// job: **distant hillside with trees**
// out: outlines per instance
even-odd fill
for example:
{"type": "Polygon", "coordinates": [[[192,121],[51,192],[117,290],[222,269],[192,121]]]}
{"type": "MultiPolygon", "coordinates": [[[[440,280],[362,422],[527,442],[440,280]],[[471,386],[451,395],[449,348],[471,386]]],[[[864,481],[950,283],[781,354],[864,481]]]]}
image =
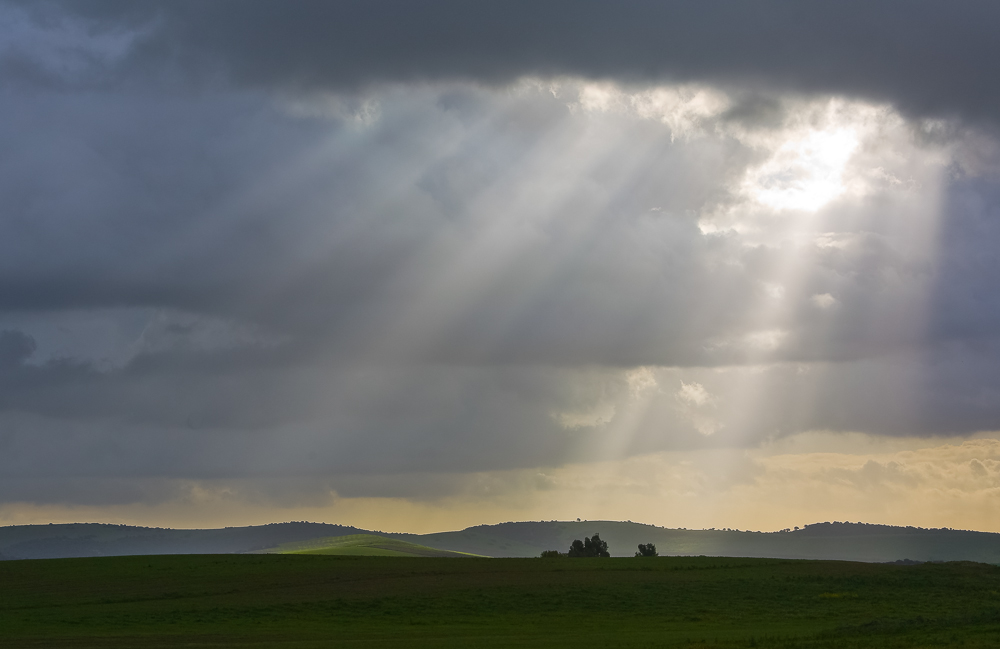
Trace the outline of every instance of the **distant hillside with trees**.
{"type": "Polygon", "coordinates": [[[915,561],[938,561],[965,560],[1000,564],[1000,534],[940,528],[935,529],[841,522],[823,522],[775,532],[761,532],[726,529],[694,530],[668,528],[629,522],[605,521],[549,521],[545,522],[515,522],[472,527],[461,531],[422,535],[397,535],[402,538],[434,547],[494,556],[539,556],[542,551],[556,549],[563,552],[575,540],[598,533],[608,544],[612,556],[634,556],[639,544],[652,544],[660,556],[683,555],[778,558],[829,559],[874,562],[887,562],[907,559],[915,561]]]}
{"type": "Polygon", "coordinates": [[[435,549],[497,557],[538,557],[543,551],[557,549],[564,554],[574,541],[598,535],[613,556],[634,556],[639,545],[653,546],[659,556],[690,555],[850,560],[871,562],[964,560],[1000,564],[1000,534],[939,528],[935,529],[841,522],[824,522],[776,532],[757,532],[726,529],[702,530],[675,529],[629,522],[605,521],[541,521],[475,526],[463,530],[422,535],[365,530],[347,526],[301,522],[280,523],[258,526],[194,530],[138,527],[89,523],[0,527],[0,558],[11,559],[160,554],[216,554],[257,552],[290,543],[358,534],[377,534],[435,549]]]}

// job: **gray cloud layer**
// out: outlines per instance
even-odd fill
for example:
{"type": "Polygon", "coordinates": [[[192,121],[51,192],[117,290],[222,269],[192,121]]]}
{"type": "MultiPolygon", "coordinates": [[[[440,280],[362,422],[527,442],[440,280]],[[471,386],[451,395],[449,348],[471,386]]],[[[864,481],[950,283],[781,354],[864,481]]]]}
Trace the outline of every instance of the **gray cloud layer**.
{"type": "MultiPolygon", "coordinates": [[[[880,0],[813,3],[779,0],[748,3],[737,0],[632,1],[618,2],[539,0],[486,4],[444,0],[417,3],[397,0],[270,2],[218,1],[129,2],[93,0],[61,3],[61,8],[82,18],[88,31],[108,34],[138,29],[142,32],[115,71],[95,75],[106,82],[108,74],[176,70],[207,80],[221,73],[240,83],[302,89],[355,87],[375,81],[470,79],[504,83],[524,75],[574,75],[644,82],[697,80],[748,88],[844,94],[891,102],[907,113],[993,119],[1000,117],[1000,92],[993,81],[1000,75],[1000,48],[993,34],[1000,10],[991,0],[926,1],[880,0]]],[[[24,76],[46,77],[44,69],[22,56],[10,56],[5,67],[24,76]]],[[[53,10],[27,2],[38,19],[52,21],[53,10]]]]}
{"type": "Polygon", "coordinates": [[[486,6],[473,3],[134,3],[2,4],[7,45],[0,64],[0,465],[5,500],[97,502],[161,497],[164,487],[137,487],[136,480],[308,478],[323,488],[348,489],[347,475],[503,469],[623,456],[666,448],[754,445],[767,438],[811,429],[856,430],[886,435],[963,433],[1000,426],[1000,301],[995,290],[998,208],[996,143],[978,121],[996,116],[993,3],[837,3],[806,9],[799,3],[533,3],[486,6]],[[804,212],[774,205],[822,194],[825,182],[840,189],[804,212]],[[552,75],[614,78],[610,86],[552,75]]]}

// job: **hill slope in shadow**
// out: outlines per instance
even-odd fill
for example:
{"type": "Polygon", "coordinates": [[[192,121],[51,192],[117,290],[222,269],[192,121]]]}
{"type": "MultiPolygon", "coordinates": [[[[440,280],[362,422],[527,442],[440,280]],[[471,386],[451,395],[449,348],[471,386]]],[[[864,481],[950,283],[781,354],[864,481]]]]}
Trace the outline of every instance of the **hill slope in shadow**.
{"type": "Polygon", "coordinates": [[[276,546],[284,543],[321,537],[338,536],[370,532],[353,527],[318,523],[289,522],[247,527],[230,527],[218,529],[177,529],[86,523],[14,526],[0,527],[0,556],[9,559],[53,558],[70,557],[174,554],[221,554],[250,552],[276,546]]]}

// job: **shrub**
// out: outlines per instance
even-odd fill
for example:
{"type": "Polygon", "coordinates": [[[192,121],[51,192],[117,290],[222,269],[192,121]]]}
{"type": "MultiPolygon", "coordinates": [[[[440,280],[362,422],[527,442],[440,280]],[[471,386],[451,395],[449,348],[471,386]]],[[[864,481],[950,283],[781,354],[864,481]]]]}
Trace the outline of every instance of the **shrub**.
{"type": "Polygon", "coordinates": [[[638,552],[636,552],[635,557],[655,557],[659,555],[654,544],[650,543],[648,544],[638,544],[638,552]]]}

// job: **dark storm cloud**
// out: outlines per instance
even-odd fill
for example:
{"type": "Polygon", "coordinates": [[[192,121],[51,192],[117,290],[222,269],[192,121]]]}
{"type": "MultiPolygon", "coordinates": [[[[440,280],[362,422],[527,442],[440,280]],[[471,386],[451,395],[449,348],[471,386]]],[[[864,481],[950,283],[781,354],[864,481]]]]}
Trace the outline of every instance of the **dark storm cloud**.
{"type": "MultiPolygon", "coordinates": [[[[571,117],[564,101],[536,93],[506,101],[498,115],[484,93],[457,88],[447,92],[429,91],[419,98],[387,97],[379,125],[358,132],[339,121],[293,118],[251,96],[186,100],[115,93],[100,100],[87,96],[0,97],[7,119],[0,133],[10,145],[0,157],[6,216],[0,224],[0,304],[5,310],[132,307],[166,307],[252,322],[275,334],[321,341],[328,355],[445,360],[455,362],[527,361],[642,363],[651,346],[660,346],[659,362],[691,362],[695,359],[682,343],[687,325],[663,326],[672,310],[691,312],[687,290],[669,289],[654,303],[647,299],[665,262],[696,282],[744,282],[740,273],[704,263],[701,257],[730,255],[739,242],[702,238],[691,216],[648,214],[653,204],[682,215],[719,190],[697,174],[720,163],[727,150],[670,154],[670,133],[652,122],[614,144],[615,154],[649,167],[621,188],[612,185],[623,178],[612,160],[586,191],[571,191],[545,214],[530,206],[538,225],[495,229],[491,210],[524,209],[505,205],[524,178],[511,171],[547,134],[571,117]],[[464,257],[470,244],[501,253],[498,267],[465,295],[438,295],[443,302],[470,302],[448,319],[435,312],[413,313],[412,298],[426,288],[472,271],[478,260],[464,257]],[[422,320],[432,329],[419,351],[386,347],[379,324],[422,320]],[[476,196],[494,191],[497,207],[476,207],[476,196]],[[637,282],[624,293],[615,286],[623,269],[637,282]],[[440,143],[450,138],[460,144],[444,155],[440,143]],[[624,328],[616,324],[627,311],[632,324],[624,328]],[[510,193],[492,187],[506,177],[510,193]],[[627,258],[628,271],[610,260],[627,258]],[[562,237],[562,219],[573,223],[562,237]],[[578,319],[573,331],[562,324],[578,319]]],[[[716,327],[726,328],[733,302],[715,312],[716,327]]],[[[748,299],[748,292],[734,289],[734,300],[748,299]]],[[[545,171],[558,160],[536,162],[545,171]]]]}
{"type": "Polygon", "coordinates": [[[0,368],[4,368],[19,365],[33,353],[36,348],[36,344],[33,338],[19,331],[6,330],[0,333],[0,368]]]}
{"type": "Polygon", "coordinates": [[[943,342],[964,341],[969,344],[982,345],[1000,333],[1000,292],[996,291],[995,281],[1000,275],[1000,258],[996,253],[994,242],[1000,239],[1000,188],[994,179],[965,177],[956,180],[950,187],[947,208],[948,217],[943,223],[941,236],[943,252],[937,283],[931,328],[933,337],[943,342]]]}
{"type": "MultiPolygon", "coordinates": [[[[85,18],[91,31],[145,30],[121,66],[141,71],[179,69],[207,81],[222,73],[239,83],[299,88],[345,88],[373,82],[454,79],[506,82],[523,75],[575,75],[631,81],[694,80],[747,87],[855,95],[890,102],[911,114],[1000,118],[1000,45],[994,35],[1000,9],[992,0],[940,2],[900,0],[856,0],[828,2],[709,0],[604,2],[595,0],[538,0],[474,4],[460,0],[407,1],[391,0],[272,2],[233,0],[213,2],[181,1],[149,2],[90,1],[62,3],[63,10],[85,18]]],[[[10,55],[7,67],[27,69],[26,58],[10,55]]],[[[25,2],[40,19],[55,20],[50,12],[25,2]]]]}

